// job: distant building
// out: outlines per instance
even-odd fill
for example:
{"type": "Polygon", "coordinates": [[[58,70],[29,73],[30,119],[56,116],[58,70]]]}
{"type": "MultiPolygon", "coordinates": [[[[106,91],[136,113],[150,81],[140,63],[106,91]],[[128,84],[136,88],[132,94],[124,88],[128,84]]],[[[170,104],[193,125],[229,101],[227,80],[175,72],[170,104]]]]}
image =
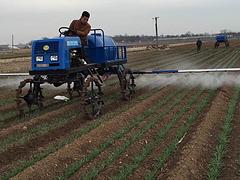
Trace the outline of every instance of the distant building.
{"type": "Polygon", "coordinates": [[[8,47],[10,49],[14,48],[12,49],[21,49],[16,46],[13,46],[13,48],[10,44],[8,47]]]}
{"type": "MultiPolygon", "coordinates": [[[[17,44],[19,45],[15,45],[14,44],[13,49],[17,50],[20,49],[30,49],[31,47],[31,45],[27,44],[17,44]]],[[[8,44],[3,44],[1,45],[0,46],[0,51],[11,50],[12,48],[12,46],[8,44]]]]}
{"type": "Polygon", "coordinates": [[[31,45],[27,44],[20,44],[16,45],[17,48],[22,49],[27,49],[31,48],[31,45]]]}
{"type": "Polygon", "coordinates": [[[9,50],[9,44],[5,45],[0,45],[0,50],[9,50]]]}

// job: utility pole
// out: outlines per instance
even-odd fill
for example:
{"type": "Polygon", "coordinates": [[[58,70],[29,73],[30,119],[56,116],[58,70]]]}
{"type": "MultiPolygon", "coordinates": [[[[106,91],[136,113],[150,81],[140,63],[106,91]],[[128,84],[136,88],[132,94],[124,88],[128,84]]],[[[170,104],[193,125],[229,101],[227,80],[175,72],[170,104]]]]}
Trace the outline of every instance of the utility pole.
{"type": "Polygon", "coordinates": [[[151,18],[155,20],[155,24],[156,38],[156,47],[158,47],[158,21],[159,17],[153,17],[155,18],[151,18]]]}
{"type": "Polygon", "coordinates": [[[12,33],[12,52],[13,54],[14,44],[14,37],[12,33]]]}

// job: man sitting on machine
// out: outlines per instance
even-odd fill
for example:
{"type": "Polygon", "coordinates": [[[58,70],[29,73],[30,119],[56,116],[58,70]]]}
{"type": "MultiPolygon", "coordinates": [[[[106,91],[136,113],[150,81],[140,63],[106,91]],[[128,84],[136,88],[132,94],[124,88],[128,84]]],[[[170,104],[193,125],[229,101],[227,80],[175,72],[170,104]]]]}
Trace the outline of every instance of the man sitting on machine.
{"type": "MultiPolygon", "coordinates": [[[[91,27],[89,23],[88,22],[90,16],[89,12],[85,11],[84,11],[81,16],[79,20],[73,20],[70,25],[69,28],[70,30],[68,35],[71,36],[76,35],[80,37],[82,45],[81,54],[83,60],[87,61],[87,59],[84,50],[84,46],[87,46],[88,44],[88,42],[87,37],[91,29],[91,27]]],[[[83,62],[84,65],[87,62],[83,62]]]]}
{"type": "MultiPolygon", "coordinates": [[[[84,11],[82,14],[81,18],[78,20],[73,20],[70,25],[70,30],[74,32],[74,33],[80,37],[82,44],[82,45],[87,46],[87,36],[89,33],[91,29],[91,27],[89,23],[88,22],[90,15],[87,11],[84,11]]],[[[68,35],[73,35],[70,31],[70,34],[68,35]]]]}

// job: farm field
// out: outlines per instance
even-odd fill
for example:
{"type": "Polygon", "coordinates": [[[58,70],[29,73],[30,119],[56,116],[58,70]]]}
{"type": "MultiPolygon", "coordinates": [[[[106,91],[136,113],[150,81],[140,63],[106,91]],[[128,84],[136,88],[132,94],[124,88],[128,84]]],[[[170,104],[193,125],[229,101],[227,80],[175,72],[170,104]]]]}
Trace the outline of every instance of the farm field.
{"type": "MultiPolygon", "coordinates": [[[[48,86],[44,87],[43,92],[45,96],[44,110],[33,109],[31,114],[27,113],[25,117],[19,118],[15,104],[15,90],[21,78],[1,79],[0,94],[0,179],[115,179],[240,179],[240,88],[239,73],[223,73],[215,74],[180,75],[136,76],[137,92],[130,101],[121,101],[119,85],[116,77],[111,77],[105,83],[103,88],[105,104],[103,110],[103,115],[94,120],[87,119],[83,113],[77,96],[72,100],[67,102],[54,100],[53,97],[57,95],[67,95],[65,87],[55,89],[48,86]]],[[[172,47],[168,50],[154,50],[129,52],[127,66],[134,70],[169,69],[233,68],[240,67],[240,41],[233,41],[228,49],[221,47],[215,50],[212,43],[207,43],[200,53],[196,53],[195,45],[185,45],[172,47]]],[[[27,72],[30,67],[30,58],[19,57],[11,59],[0,59],[0,72],[27,72]]]]}

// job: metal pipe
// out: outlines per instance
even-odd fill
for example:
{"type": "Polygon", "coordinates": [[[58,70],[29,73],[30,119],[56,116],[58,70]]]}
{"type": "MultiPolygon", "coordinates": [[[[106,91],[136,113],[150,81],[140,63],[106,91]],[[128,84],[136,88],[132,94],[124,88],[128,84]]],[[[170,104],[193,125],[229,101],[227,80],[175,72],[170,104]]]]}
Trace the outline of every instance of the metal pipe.
{"type": "MultiPolygon", "coordinates": [[[[172,69],[168,70],[154,70],[150,71],[134,70],[130,72],[133,74],[171,74],[178,73],[176,74],[183,73],[194,73],[217,72],[240,72],[240,68],[222,68],[220,69],[196,69],[180,70],[176,70],[172,69]]],[[[0,73],[0,76],[29,76],[29,73],[0,73]]]]}
{"type": "Polygon", "coordinates": [[[0,76],[29,76],[29,73],[0,73],[0,76]]]}
{"type": "Polygon", "coordinates": [[[240,72],[240,68],[223,68],[219,69],[197,69],[181,70],[159,70],[147,71],[143,71],[139,70],[141,71],[135,70],[137,71],[132,71],[132,74],[166,74],[183,73],[201,73],[208,72],[206,73],[211,72],[240,72]]]}
{"type": "Polygon", "coordinates": [[[222,68],[218,69],[199,69],[185,70],[178,70],[179,73],[194,73],[209,72],[235,72],[240,71],[240,68],[222,68]]]}

